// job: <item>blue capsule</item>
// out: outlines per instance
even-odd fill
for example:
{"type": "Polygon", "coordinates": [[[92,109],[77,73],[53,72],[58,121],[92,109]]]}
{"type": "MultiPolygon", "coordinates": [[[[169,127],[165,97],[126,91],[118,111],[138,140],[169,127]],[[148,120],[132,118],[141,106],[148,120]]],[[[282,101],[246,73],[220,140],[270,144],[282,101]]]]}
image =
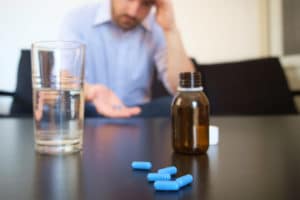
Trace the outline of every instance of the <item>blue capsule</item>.
{"type": "Polygon", "coordinates": [[[150,181],[154,181],[165,180],[169,180],[171,179],[171,175],[169,174],[165,174],[153,173],[149,173],[147,176],[147,180],[150,181]]]}
{"type": "Polygon", "coordinates": [[[149,170],[153,167],[152,166],[151,162],[139,161],[133,161],[131,164],[131,165],[133,169],[142,170],[149,170]]]}
{"type": "Polygon", "coordinates": [[[180,188],[185,186],[191,183],[192,183],[193,179],[192,175],[188,174],[183,176],[182,176],[176,179],[176,181],[179,185],[180,188]]]}
{"type": "Polygon", "coordinates": [[[174,166],[168,166],[170,167],[163,168],[158,170],[158,173],[163,174],[168,174],[173,175],[177,173],[177,168],[174,166]]]}
{"type": "Polygon", "coordinates": [[[162,191],[178,191],[180,187],[177,181],[155,181],[154,186],[155,190],[162,191]]]}

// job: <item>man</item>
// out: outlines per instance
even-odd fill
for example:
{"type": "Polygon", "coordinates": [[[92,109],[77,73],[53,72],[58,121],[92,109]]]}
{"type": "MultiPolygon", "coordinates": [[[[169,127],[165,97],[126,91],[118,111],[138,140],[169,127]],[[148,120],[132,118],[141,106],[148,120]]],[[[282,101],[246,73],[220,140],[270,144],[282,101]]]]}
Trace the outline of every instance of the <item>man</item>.
{"type": "Polygon", "coordinates": [[[62,28],[62,39],[80,41],[86,45],[86,81],[84,90],[86,100],[92,102],[95,106],[98,113],[108,117],[128,117],[136,115],[140,113],[140,108],[135,106],[148,102],[150,99],[150,88],[153,72],[153,67],[156,66],[160,77],[168,90],[172,93],[176,92],[179,71],[193,71],[193,66],[186,54],[175,22],[171,0],[104,0],[96,5],[91,5],[83,7],[69,14],[62,28]]]}

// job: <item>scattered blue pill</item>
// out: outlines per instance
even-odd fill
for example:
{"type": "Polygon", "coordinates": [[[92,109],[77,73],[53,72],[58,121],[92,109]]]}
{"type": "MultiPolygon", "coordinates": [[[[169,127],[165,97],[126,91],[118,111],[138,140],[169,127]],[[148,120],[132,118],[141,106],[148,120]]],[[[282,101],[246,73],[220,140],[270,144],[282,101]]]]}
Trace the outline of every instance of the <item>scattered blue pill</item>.
{"type": "Polygon", "coordinates": [[[192,183],[193,179],[192,175],[188,174],[183,176],[182,176],[176,179],[176,181],[178,184],[180,188],[185,186],[191,183],[192,183]]]}
{"type": "Polygon", "coordinates": [[[177,173],[177,168],[175,166],[172,166],[164,168],[158,170],[158,173],[163,174],[168,174],[173,175],[177,173]]]}
{"type": "Polygon", "coordinates": [[[162,191],[178,191],[180,187],[179,186],[178,182],[176,181],[155,181],[154,186],[155,190],[162,191]]]}
{"type": "Polygon", "coordinates": [[[150,181],[154,181],[165,180],[169,180],[171,179],[171,175],[169,174],[165,174],[153,173],[149,173],[147,176],[147,180],[150,181]]]}
{"type": "Polygon", "coordinates": [[[142,170],[149,170],[153,167],[152,166],[151,162],[141,161],[133,161],[131,164],[131,165],[133,169],[142,170]]]}

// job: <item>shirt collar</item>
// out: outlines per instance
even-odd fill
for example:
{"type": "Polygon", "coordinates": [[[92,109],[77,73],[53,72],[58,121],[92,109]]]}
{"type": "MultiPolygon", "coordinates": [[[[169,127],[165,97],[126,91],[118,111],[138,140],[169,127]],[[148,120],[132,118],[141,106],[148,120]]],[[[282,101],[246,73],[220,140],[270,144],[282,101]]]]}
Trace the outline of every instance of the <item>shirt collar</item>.
{"type": "MultiPolygon", "coordinates": [[[[97,11],[95,19],[93,25],[96,26],[103,24],[107,22],[111,22],[112,21],[111,8],[111,0],[103,0],[97,11]]],[[[152,13],[150,12],[148,16],[145,18],[141,24],[143,28],[144,28],[148,31],[151,31],[152,29],[152,13]]]]}
{"type": "Polygon", "coordinates": [[[152,20],[153,16],[151,12],[150,12],[147,17],[143,20],[142,25],[147,31],[151,32],[152,30],[152,20]]]}

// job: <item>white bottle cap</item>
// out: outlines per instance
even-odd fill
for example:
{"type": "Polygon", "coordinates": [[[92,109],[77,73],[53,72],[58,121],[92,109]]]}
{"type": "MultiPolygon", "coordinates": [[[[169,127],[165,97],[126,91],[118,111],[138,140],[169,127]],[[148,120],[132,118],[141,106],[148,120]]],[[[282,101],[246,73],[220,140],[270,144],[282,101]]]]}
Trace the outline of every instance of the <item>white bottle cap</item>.
{"type": "Polygon", "coordinates": [[[209,128],[209,143],[210,145],[214,145],[218,144],[219,140],[219,128],[216,126],[210,125],[209,128]]]}

